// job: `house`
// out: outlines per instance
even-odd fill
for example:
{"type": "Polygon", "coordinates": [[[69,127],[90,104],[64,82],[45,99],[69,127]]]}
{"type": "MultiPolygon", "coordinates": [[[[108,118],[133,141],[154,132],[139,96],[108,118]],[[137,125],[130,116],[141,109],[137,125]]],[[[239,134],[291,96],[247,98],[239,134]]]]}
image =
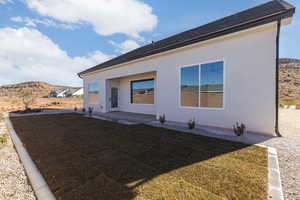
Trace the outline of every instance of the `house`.
{"type": "Polygon", "coordinates": [[[64,98],[65,96],[66,91],[67,93],[67,89],[56,89],[58,90],[51,91],[49,95],[51,97],[60,98],[64,98]]]}
{"type": "Polygon", "coordinates": [[[70,90],[69,88],[65,94],[65,97],[69,97],[82,96],[83,94],[83,88],[70,88],[70,90]]]}
{"type": "Polygon", "coordinates": [[[296,8],[285,1],[272,1],[267,3],[224,18],[147,45],[88,69],[78,74],[83,80],[84,86],[84,107],[93,107],[94,111],[103,113],[115,111],[119,111],[150,114],[158,117],[165,114],[167,120],[181,122],[186,122],[194,118],[198,125],[227,128],[231,128],[238,121],[244,123],[249,131],[270,135],[279,134],[278,129],[278,64],[280,31],[281,27],[290,24],[296,8]]]}
{"type": "Polygon", "coordinates": [[[79,88],[79,90],[77,87],[76,92],[75,90],[72,94],[72,96],[83,96],[84,93],[83,88],[79,88]]]}
{"type": "Polygon", "coordinates": [[[70,97],[81,96],[83,95],[83,88],[68,88],[66,89],[61,89],[55,90],[50,92],[49,96],[51,97],[62,98],[70,97]]]}

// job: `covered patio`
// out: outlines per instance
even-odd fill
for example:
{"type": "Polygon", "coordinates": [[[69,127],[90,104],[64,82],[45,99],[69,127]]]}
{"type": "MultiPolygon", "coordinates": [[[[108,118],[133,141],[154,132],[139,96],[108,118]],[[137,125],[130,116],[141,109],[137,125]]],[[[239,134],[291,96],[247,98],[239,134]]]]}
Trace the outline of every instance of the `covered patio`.
{"type": "MultiPolygon", "coordinates": [[[[156,113],[156,79],[156,72],[144,72],[146,73],[141,73],[123,76],[121,77],[115,77],[111,79],[106,79],[106,89],[105,87],[106,95],[105,103],[106,108],[106,112],[110,113],[107,117],[115,117],[116,114],[111,114],[111,112],[119,111],[133,113],[141,113],[151,115],[155,115],[156,113]]],[[[133,118],[140,118],[133,114],[133,118]]],[[[118,113],[118,118],[123,116],[118,113]]],[[[143,119],[146,117],[142,116],[141,118],[143,119]]],[[[124,118],[128,116],[124,115],[124,118]]]]}

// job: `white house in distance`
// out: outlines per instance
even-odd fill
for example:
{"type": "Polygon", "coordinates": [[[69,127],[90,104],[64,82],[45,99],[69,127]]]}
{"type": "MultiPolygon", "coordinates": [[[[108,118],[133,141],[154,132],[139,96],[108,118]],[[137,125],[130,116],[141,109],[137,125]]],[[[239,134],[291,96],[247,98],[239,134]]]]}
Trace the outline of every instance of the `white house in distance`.
{"type": "Polygon", "coordinates": [[[83,88],[79,88],[81,89],[77,89],[73,94],[72,92],[72,96],[83,96],[84,92],[83,88]]]}
{"type": "Polygon", "coordinates": [[[231,128],[236,121],[243,122],[249,131],[272,135],[278,132],[278,76],[279,36],[281,26],[290,24],[295,11],[295,7],[283,1],[273,1],[216,21],[147,45],[115,58],[79,73],[84,83],[84,108],[93,107],[95,111],[104,113],[114,111],[119,111],[150,114],[158,117],[165,114],[167,120],[182,122],[186,122],[194,118],[197,124],[214,127],[231,128]]]}
{"type": "Polygon", "coordinates": [[[83,96],[83,88],[69,88],[65,93],[65,97],[70,97],[83,96]]]}
{"type": "Polygon", "coordinates": [[[52,97],[61,98],[74,97],[79,96],[83,96],[83,88],[69,88],[67,89],[61,89],[55,90],[50,92],[49,96],[52,97]]]}

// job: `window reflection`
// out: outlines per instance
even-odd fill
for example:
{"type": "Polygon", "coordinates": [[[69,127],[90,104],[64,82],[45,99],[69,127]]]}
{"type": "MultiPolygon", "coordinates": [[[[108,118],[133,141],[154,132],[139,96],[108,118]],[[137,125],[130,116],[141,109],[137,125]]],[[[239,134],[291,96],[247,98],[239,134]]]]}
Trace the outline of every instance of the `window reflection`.
{"type": "Polygon", "coordinates": [[[131,84],[131,103],[136,104],[154,104],[154,79],[147,79],[149,80],[144,80],[132,81],[131,84]]]}
{"type": "Polygon", "coordinates": [[[205,107],[222,108],[223,106],[223,62],[215,62],[213,63],[205,64],[201,65],[200,88],[200,107],[205,107]]]}
{"type": "Polygon", "coordinates": [[[95,83],[89,83],[88,86],[88,99],[89,103],[96,103],[98,102],[98,98],[99,94],[98,96],[99,91],[99,87],[97,82],[93,82],[95,83]]]}
{"type": "Polygon", "coordinates": [[[185,67],[181,69],[181,104],[182,106],[197,107],[199,106],[199,67],[197,66],[192,66],[190,67],[185,67]]]}
{"type": "Polygon", "coordinates": [[[223,77],[223,61],[219,62],[216,62],[193,66],[189,67],[185,67],[181,69],[181,106],[198,107],[223,108],[223,86],[224,82],[223,77]]]}

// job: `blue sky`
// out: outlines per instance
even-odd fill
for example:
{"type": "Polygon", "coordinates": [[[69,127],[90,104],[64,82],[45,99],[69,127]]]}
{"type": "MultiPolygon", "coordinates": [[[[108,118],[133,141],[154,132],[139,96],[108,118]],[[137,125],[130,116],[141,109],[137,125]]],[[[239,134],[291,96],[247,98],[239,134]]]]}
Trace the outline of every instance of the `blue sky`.
{"type": "MultiPolygon", "coordinates": [[[[76,73],[94,65],[138,47],[147,44],[153,40],[156,41],[175,34],[207,23],[254,6],[267,2],[263,0],[233,0],[229,1],[211,0],[189,0],[188,2],[180,0],[170,1],[148,0],[114,0],[110,2],[102,0],[76,0],[72,1],[52,0],[0,0],[0,43],[5,45],[0,45],[0,85],[32,80],[46,81],[55,84],[81,85],[81,81],[76,75],[76,73]]],[[[296,12],[292,25],[283,28],[282,32],[280,53],[281,57],[300,58],[299,43],[300,45],[300,15],[296,12]]],[[[289,0],[295,7],[300,7],[300,2],[296,0],[289,0]]]]}

